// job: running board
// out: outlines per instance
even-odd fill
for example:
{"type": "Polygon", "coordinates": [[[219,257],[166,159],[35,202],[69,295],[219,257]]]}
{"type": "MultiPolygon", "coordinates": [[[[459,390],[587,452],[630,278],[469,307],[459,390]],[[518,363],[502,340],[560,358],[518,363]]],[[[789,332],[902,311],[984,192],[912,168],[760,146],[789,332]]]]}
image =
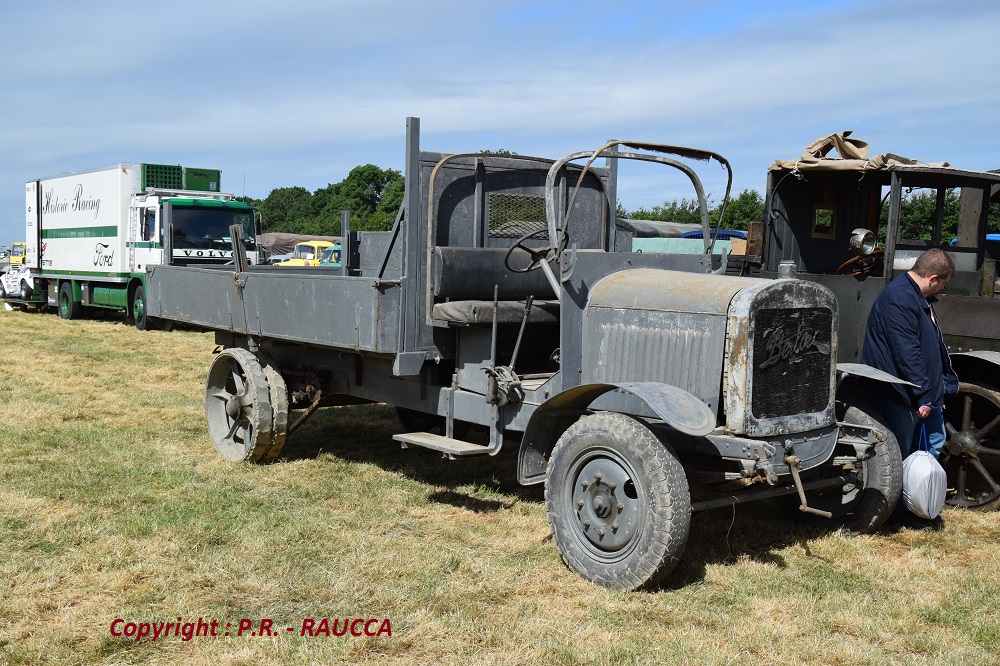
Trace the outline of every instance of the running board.
{"type": "Polygon", "coordinates": [[[490,449],[486,446],[475,444],[426,432],[415,432],[393,435],[393,439],[400,442],[402,448],[407,448],[411,445],[435,450],[440,452],[449,459],[461,457],[487,454],[490,449]]]}

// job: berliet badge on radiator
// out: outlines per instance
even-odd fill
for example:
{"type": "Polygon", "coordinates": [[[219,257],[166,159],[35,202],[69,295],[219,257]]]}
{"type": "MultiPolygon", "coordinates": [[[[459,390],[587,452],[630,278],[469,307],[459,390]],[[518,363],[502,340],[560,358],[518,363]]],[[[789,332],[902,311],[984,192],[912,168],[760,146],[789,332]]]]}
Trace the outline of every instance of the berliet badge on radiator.
{"type": "Polygon", "coordinates": [[[769,329],[763,333],[765,343],[764,348],[768,354],[766,360],[758,367],[765,369],[774,366],[781,362],[795,363],[801,360],[804,353],[812,349],[825,353],[829,353],[829,345],[818,340],[821,330],[809,327],[805,321],[799,321],[798,327],[794,329],[788,326],[780,325],[769,329]]]}

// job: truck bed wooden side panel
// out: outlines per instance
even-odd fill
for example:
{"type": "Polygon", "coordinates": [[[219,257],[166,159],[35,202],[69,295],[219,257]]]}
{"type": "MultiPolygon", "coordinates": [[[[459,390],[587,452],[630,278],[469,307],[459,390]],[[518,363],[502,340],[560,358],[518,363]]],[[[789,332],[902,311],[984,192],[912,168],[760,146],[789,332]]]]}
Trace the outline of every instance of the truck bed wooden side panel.
{"type": "Polygon", "coordinates": [[[351,350],[391,353],[397,352],[399,332],[400,293],[397,285],[374,286],[370,278],[340,276],[311,269],[275,271],[266,267],[241,273],[205,267],[156,266],[151,268],[148,278],[148,306],[150,315],[215,330],[351,350]]]}

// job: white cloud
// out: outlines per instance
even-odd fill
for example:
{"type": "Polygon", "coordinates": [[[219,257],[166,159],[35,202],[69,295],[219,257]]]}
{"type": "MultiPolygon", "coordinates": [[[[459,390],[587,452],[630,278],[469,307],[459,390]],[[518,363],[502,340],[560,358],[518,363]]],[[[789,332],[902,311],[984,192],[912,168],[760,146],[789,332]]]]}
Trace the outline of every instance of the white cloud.
{"type": "MultiPolygon", "coordinates": [[[[737,3],[622,2],[473,3],[458,1],[227,2],[173,4],[174,16],[136,10],[133,3],[40,2],[11,11],[0,29],[0,56],[8,63],[28,63],[0,71],[0,152],[0,243],[22,234],[20,184],[31,177],[128,160],[169,161],[223,167],[226,174],[248,172],[248,191],[258,197],[275,187],[298,185],[314,188],[342,178],[352,165],[370,162],[401,169],[404,116],[421,116],[428,149],[453,151],[500,147],[550,157],[595,146],[610,136],[677,143],[713,149],[729,156],[736,169],[736,189],[763,188],[767,163],[795,155],[812,139],[832,131],[854,129],[876,149],[977,168],[994,168],[997,143],[988,133],[1000,96],[987,77],[1000,66],[1000,52],[992,45],[1000,7],[993,1],[915,2],[737,3]]],[[[660,194],[641,185],[624,191],[642,205],[652,205],[660,194]]]]}

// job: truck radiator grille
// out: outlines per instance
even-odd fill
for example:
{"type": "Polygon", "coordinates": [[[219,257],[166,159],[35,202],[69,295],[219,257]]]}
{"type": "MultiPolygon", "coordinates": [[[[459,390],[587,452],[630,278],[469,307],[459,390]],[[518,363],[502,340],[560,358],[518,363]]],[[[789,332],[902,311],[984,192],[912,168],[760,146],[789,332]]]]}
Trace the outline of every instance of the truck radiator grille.
{"type": "Polygon", "coordinates": [[[758,419],[822,411],[827,408],[830,398],[830,373],[832,348],[832,312],[826,308],[808,308],[804,309],[762,309],[754,315],[754,329],[751,413],[758,419]]]}

